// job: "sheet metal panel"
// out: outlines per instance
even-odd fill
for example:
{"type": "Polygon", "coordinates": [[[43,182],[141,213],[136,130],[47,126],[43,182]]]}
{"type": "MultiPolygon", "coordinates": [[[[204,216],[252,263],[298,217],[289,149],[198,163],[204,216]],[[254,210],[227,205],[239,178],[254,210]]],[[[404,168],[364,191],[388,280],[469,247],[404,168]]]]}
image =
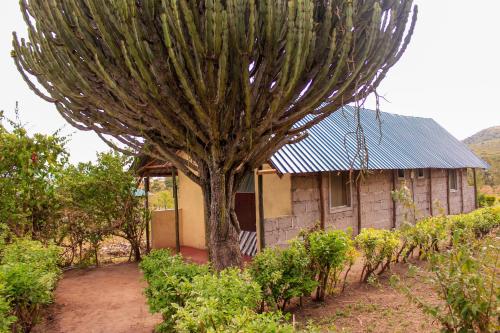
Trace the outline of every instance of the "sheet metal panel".
{"type": "MultiPolygon", "coordinates": [[[[378,116],[374,110],[362,109],[358,110],[352,106],[345,106],[308,130],[309,136],[305,139],[292,145],[285,145],[271,157],[270,162],[282,173],[307,173],[325,171],[357,170],[365,168],[371,170],[427,168],[489,168],[488,164],[473,153],[465,144],[458,140],[432,119],[427,118],[404,116],[382,112],[378,116]],[[367,151],[367,156],[363,151],[359,152],[357,148],[358,139],[356,134],[359,129],[363,130],[367,151]],[[363,156],[367,158],[367,164],[362,164],[363,156]]],[[[295,125],[299,126],[315,116],[309,115],[295,125]]]]}

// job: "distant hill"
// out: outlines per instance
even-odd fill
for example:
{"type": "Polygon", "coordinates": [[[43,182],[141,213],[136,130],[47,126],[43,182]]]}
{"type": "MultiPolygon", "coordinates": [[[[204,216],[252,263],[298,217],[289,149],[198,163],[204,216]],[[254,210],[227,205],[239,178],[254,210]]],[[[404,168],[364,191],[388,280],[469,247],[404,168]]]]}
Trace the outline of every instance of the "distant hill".
{"type": "Polygon", "coordinates": [[[493,192],[500,193],[500,125],[482,130],[463,141],[465,143],[478,155],[490,164],[491,169],[485,172],[480,179],[480,184],[483,185],[483,190],[486,192],[493,192]]]}
{"type": "Polygon", "coordinates": [[[468,145],[476,144],[480,144],[491,140],[500,139],[500,126],[496,126],[488,128],[482,130],[471,136],[462,141],[468,145]]]}

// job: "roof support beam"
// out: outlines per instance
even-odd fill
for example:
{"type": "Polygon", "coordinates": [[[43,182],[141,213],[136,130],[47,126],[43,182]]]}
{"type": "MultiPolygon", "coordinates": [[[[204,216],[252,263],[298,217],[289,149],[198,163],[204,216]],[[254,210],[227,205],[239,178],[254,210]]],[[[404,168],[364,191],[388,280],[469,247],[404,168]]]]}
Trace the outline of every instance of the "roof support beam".
{"type": "Polygon", "coordinates": [[[428,188],[429,206],[429,210],[430,216],[433,216],[433,199],[432,176],[432,169],[430,168],[428,169],[429,175],[428,188]]]}
{"type": "MultiPolygon", "coordinates": [[[[391,194],[392,204],[392,228],[395,229],[396,227],[396,207],[397,209],[396,203],[396,199],[391,194]]],[[[396,190],[396,174],[397,170],[392,170],[392,192],[395,192],[396,190]]]]}
{"type": "Polygon", "coordinates": [[[361,177],[357,177],[356,185],[357,201],[357,234],[360,234],[362,226],[361,215],[361,197],[360,193],[361,177]]]}
{"type": "Polygon", "coordinates": [[[257,172],[258,175],[275,174],[277,174],[278,173],[276,169],[270,169],[260,170],[260,168],[257,172]]]}
{"type": "Polygon", "coordinates": [[[175,227],[175,237],[176,253],[180,253],[181,248],[180,247],[180,225],[179,218],[178,197],[177,177],[177,174],[175,169],[173,169],[172,172],[172,183],[173,189],[174,205],[175,227]]]}
{"type": "Polygon", "coordinates": [[[451,214],[450,203],[450,169],[447,169],[446,172],[446,181],[447,205],[447,215],[449,215],[451,214]]]}
{"type": "Polygon", "coordinates": [[[476,210],[478,207],[478,203],[477,186],[477,180],[476,169],[474,168],[472,168],[473,172],[473,176],[474,192],[474,206],[476,210]]]}
{"type": "Polygon", "coordinates": [[[460,169],[460,185],[461,203],[461,213],[464,213],[464,200],[463,183],[463,169],[460,169]]]}
{"type": "Polygon", "coordinates": [[[319,195],[319,200],[320,220],[320,228],[321,230],[325,230],[325,202],[324,198],[325,198],[324,194],[323,183],[323,175],[321,172],[317,174],[317,178],[319,195]]]}
{"type": "MultiPolygon", "coordinates": [[[[257,186],[258,198],[258,203],[259,215],[258,220],[259,226],[258,231],[259,229],[259,241],[260,249],[258,250],[262,251],[265,247],[265,240],[264,219],[264,214],[263,193],[263,175],[258,173],[258,182],[257,186]]],[[[259,171],[263,170],[260,166],[259,171]]]]}
{"type": "Polygon", "coordinates": [[[146,253],[148,254],[150,251],[150,219],[149,200],[149,196],[150,178],[145,176],[144,180],[145,196],[145,200],[146,218],[147,218],[145,227],[146,239],[146,253]]]}

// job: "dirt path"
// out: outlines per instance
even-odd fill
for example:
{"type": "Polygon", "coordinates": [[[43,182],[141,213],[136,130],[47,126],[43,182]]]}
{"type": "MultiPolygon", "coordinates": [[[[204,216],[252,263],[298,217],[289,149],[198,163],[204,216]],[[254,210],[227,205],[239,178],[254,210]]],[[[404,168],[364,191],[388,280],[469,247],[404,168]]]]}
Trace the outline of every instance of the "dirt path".
{"type": "Polygon", "coordinates": [[[36,328],[36,333],[151,333],[155,325],[160,322],[160,318],[149,313],[145,298],[142,293],[145,283],[136,264],[127,263],[103,267],[98,269],[76,270],[66,272],[56,291],[56,302],[49,310],[48,321],[36,328]]]}
{"type": "MultiPolygon", "coordinates": [[[[311,320],[325,332],[395,333],[406,332],[439,332],[439,326],[431,317],[423,313],[421,309],[410,303],[404,295],[391,287],[389,281],[389,277],[394,274],[405,278],[407,283],[411,286],[412,292],[422,299],[433,304],[439,304],[436,294],[428,284],[418,276],[410,277],[407,264],[395,264],[390,271],[383,274],[376,283],[372,285],[358,282],[362,266],[359,261],[353,268],[348,278],[348,285],[344,293],[327,297],[326,302],[318,303],[307,299],[302,308],[291,309],[299,322],[306,323],[311,320]]],[[[412,260],[413,265],[424,266],[424,262],[412,260]]]]}

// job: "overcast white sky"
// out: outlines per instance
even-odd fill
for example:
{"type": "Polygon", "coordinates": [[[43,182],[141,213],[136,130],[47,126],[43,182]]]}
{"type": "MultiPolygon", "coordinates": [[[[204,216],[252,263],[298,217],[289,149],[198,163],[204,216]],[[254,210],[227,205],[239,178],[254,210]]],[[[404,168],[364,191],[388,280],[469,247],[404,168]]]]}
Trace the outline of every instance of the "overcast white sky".
{"type": "MultiPolygon", "coordinates": [[[[381,110],[393,113],[433,118],[459,139],[463,139],[486,127],[500,125],[500,109],[496,103],[500,92],[500,0],[416,0],[419,7],[419,18],[415,34],[412,42],[402,59],[391,71],[379,89],[379,93],[385,96],[389,102],[382,102],[381,110]]],[[[18,31],[24,36],[24,25],[18,7],[18,0],[3,0],[0,18],[0,110],[4,110],[9,117],[13,117],[14,102],[19,101],[22,121],[28,124],[29,131],[36,132],[51,133],[62,127],[65,134],[73,134],[69,147],[72,161],[86,161],[95,159],[95,152],[109,149],[94,133],[79,131],[68,126],[52,105],[40,99],[29,90],[17,72],[10,56],[12,31],[18,31]]],[[[365,106],[373,108],[373,103],[369,103],[365,106]]]]}

